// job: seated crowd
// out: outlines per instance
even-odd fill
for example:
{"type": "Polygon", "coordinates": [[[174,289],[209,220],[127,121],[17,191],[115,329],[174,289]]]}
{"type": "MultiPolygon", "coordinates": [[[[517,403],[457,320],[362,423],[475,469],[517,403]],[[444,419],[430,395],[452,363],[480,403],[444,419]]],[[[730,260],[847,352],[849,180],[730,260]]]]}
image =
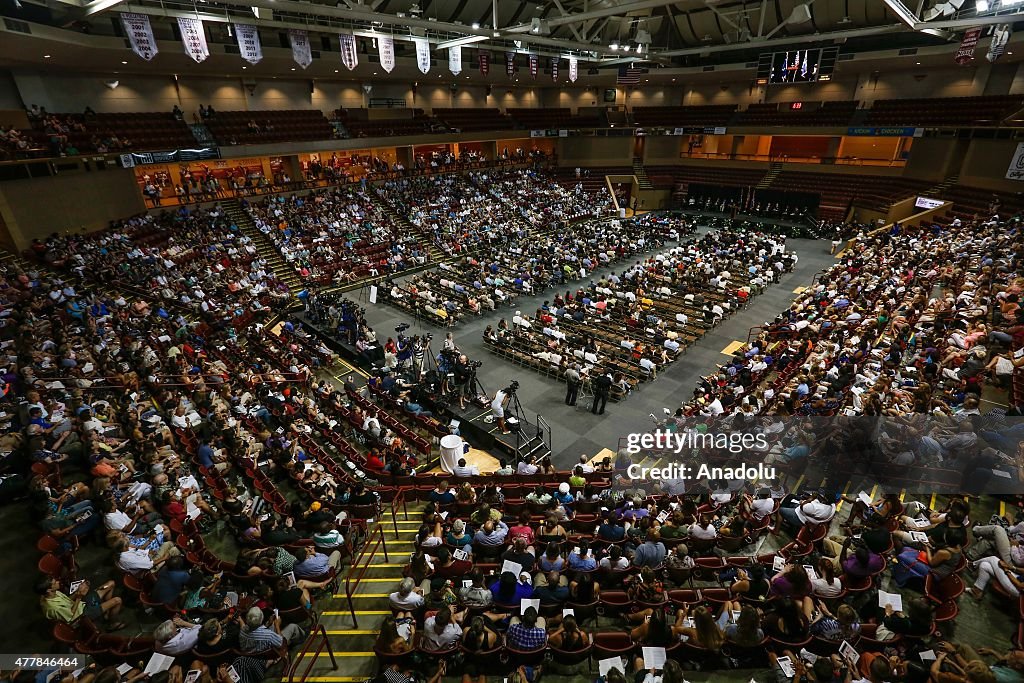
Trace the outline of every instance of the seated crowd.
{"type": "MultiPolygon", "coordinates": [[[[575,404],[572,386],[610,376],[609,398],[618,399],[633,389],[639,381],[656,379],[659,369],[720,320],[746,303],[751,297],[793,267],[797,256],[786,252],[783,239],[752,233],[719,231],[640,262],[618,274],[613,272],[590,284],[544,302],[533,319],[517,312],[510,325],[503,319],[483,332],[490,347],[498,353],[526,354],[537,369],[563,378],[571,386],[567,402],[575,404]]],[[[671,225],[670,219],[644,218],[632,223],[637,226],[654,226],[659,230],[671,225]]],[[[683,231],[670,228],[678,237],[683,231]]]]}
{"type": "Polygon", "coordinates": [[[425,272],[399,284],[392,281],[386,290],[392,303],[407,310],[423,309],[431,319],[444,324],[453,324],[463,317],[495,310],[500,305],[513,305],[519,295],[534,295],[583,277],[595,269],[663,245],[667,240],[678,241],[685,232],[692,231],[684,221],[669,218],[621,222],[617,220],[577,222],[541,235],[518,234],[488,245],[476,253],[453,263],[441,263],[438,271],[425,272]]]}
{"type": "Polygon", "coordinates": [[[425,263],[428,255],[419,246],[415,235],[401,234],[401,227],[393,224],[381,208],[364,192],[350,186],[314,191],[307,194],[277,195],[258,202],[243,202],[258,229],[275,244],[284,259],[304,281],[322,284],[341,284],[368,276],[399,272],[408,267],[425,263]]]}
{"type": "MultiPolygon", "coordinates": [[[[140,215],[112,224],[109,229],[84,235],[53,235],[43,240],[34,240],[29,250],[34,258],[55,269],[65,270],[93,286],[119,288],[139,296],[131,305],[134,313],[147,314],[152,311],[165,319],[184,313],[215,327],[232,326],[239,330],[255,317],[267,314],[273,306],[288,300],[290,296],[287,286],[277,280],[248,237],[243,234],[218,204],[208,209],[189,209],[184,207],[156,215],[140,215]]],[[[74,297],[55,292],[50,298],[66,306],[67,313],[82,321],[86,307],[74,297]]]]}
{"type": "MultiPolygon", "coordinates": [[[[938,636],[956,615],[970,537],[999,539],[1002,547],[1019,532],[1002,522],[971,528],[969,504],[957,497],[939,511],[893,494],[863,501],[820,490],[787,496],[782,488],[757,488],[744,481],[689,482],[684,496],[676,489],[684,482],[660,481],[648,492],[619,478],[631,459],[623,453],[594,467],[584,455],[565,482],[551,475],[538,484],[522,483],[522,477],[542,476],[543,470],[528,461],[481,476],[462,466],[433,489],[401,584],[389,597],[392,615],[384,620],[375,649],[382,666],[403,671],[415,657],[462,662],[466,681],[522,664],[535,674],[539,663],[563,673],[586,659],[613,660],[605,681],[623,680],[622,673],[650,669],[640,648],[664,648],[667,661],[654,673],[682,682],[681,669],[775,668],[781,681],[793,678],[809,681],[1017,681],[1024,673],[1024,658],[938,636]],[[771,533],[794,537],[776,553],[742,554],[771,533]],[[827,535],[842,503],[851,506],[841,534],[827,535]],[[608,487],[608,475],[623,483],[608,487]]],[[[1016,598],[1022,568],[1008,558],[989,557],[978,563],[977,597],[990,584],[1016,598]]]]}

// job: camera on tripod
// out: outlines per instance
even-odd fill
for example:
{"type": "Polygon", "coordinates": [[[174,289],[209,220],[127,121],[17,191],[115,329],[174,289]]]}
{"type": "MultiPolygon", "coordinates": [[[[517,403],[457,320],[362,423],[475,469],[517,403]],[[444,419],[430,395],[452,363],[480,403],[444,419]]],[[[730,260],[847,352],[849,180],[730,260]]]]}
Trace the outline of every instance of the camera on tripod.
{"type": "Polygon", "coordinates": [[[513,380],[510,384],[508,388],[508,394],[515,394],[519,388],[520,384],[517,380],[513,380]]]}
{"type": "Polygon", "coordinates": [[[394,328],[396,333],[401,334],[410,327],[409,323],[402,323],[398,325],[394,328]]]}
{"type": "Polygon", "coordinates": [[[469,361],[469,367],[474,371],[478,369],[482,366],[482,361],[479,360],[469,361]]]}

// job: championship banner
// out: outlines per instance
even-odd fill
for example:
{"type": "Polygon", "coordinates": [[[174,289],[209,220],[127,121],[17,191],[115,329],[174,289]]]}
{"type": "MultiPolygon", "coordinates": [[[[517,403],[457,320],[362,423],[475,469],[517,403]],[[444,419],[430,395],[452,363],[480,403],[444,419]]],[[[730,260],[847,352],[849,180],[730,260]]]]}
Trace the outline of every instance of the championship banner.
{"type": "Polygon", "coordinates": [[[981,36],[982,28],[972,28],[965,31],[962,41],[954,57],[954,61],[960,65],[964,65],[972,61],[975,49],[981,36]]]}
{"type": "Polygon", "coordinates": [[[262,49],[257,29],[255,25],[235,24],[234,27],[241,57],[251,64],[256,64],[262,60],[262,49]]]}
{"type": "Polygon", "coordinates": [[[149,61],[158,53],[158,49],[153,32],[149,16],[141,14],[124,12],[120,14],[124,32],[128,38],[133,52],[145,60],[149,61]]]}
{"type": "Polygon", "coordinates": [[[991,42],[985,58],[990,62],[996,62],[1004,53],[1007,45],[1012,34],[1012,27],[1009,23],[996,26],[993,32],[991,42]]]}
{"type": "Polygon", "coordinates": [[[204,30],[200,19],[188,17],[178,17],[177,19],[182,41],[185,51],[192,59],[198,63],[202,62],[209,57],[209,51],[204,30]]]}
{"type": "Polygon", "coordinates": [[[506,62],[506,69],[507,75],[510,79],[514,76],[515,68],[515,52],[505,52],[506,62]]]}
{"type": "Polygon", "coordinates": [[[290,29],[288,34],[294,61],[305,70],[310,65],[312,60],[311,49],[307,31],[299,29],[290,29]]]}
{"type": "Polygon", "coordinates": [[[489,64],[490,52],[480,51],[478,53],[479,70],[482,76],[487,76],[489,73],[489,64]]]}
{"type": "Polygon", "coordinates": [[[380,63],[385,72],[389,73],[395,68],[395,58],[393,37],[388,36],[386,37],[380,37],[377,39],[379,51],[380,63]]]}
{"type": "Polygon", "coordinates": [[[355,36],[351,34],[339,34],[340,44],[341,58],[343,65],[351,71],[355,69],[358,64],[358,55],[356,45],[355,36]]]}
{"type": "Polygon", "coordinates": [[[534,54],[529,54],[529,68],[531,77],[535,79],[537,75],[538,71],[538,64],[539,60],[538,56],[534,54]]]}
{"type": "Polygon", "coordinates": [[[425,38],[413,38],[416,51],[417,65],[422,74],[427,74],[431,66],[430,48],[429,41],[425,38]]]}
{"type": "Polygon", "coordinates": [[[462,50],[461,46],[454,46],[449,48],[449,69],[452,74],[457,76],[461,73],[462,67],[462,50]]]}
{"type": "Polygon", "coordinates": [[[574,84],[577,79],[578,75],[578,65],[577,58],[571,56],[568,58],[569,64],[569,68],[568,77],[570,82],[574,84]]]}
{"type": "Polygon", "coordinates": [[[559,60],[556,56],[550,59],[550,65],[552,78],[553,82],[558,80],[558,74],[559,60]]]}

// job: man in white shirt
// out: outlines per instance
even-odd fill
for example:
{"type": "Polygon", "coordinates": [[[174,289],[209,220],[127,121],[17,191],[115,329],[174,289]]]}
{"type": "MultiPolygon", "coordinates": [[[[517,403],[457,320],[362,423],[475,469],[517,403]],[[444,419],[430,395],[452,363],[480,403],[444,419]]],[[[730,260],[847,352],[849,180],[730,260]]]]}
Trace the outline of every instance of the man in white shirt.
{"type": "Polygon", "coordinates": [[[159,625],[154,632],[155,650],[160,653],[173,656],[189,654],[198,642],[201,625],[191,623],[177,616],[172,619],[167,620],[159,625]]]}
{"type": "Polygon", "coordinates": [[[520,462],[517,467],[517,474],[524,475],[531,475],[536,474],[539,469],[537,465],[533,463],[533,458],[520,462]]]}
{"type": "Polygon", "coordinates": [[[780,514],[785,522],[795,529],[805,524],[824,524],[828,522],[834,517],[836,510],[836,505],[827,501],[820,493],[800,502],[794,507],[788,507],[780,508],[780,514]]]}
{"type": "Polygon", "coordinates": [[[445,606],[440,609],[436,615],[426,619],[421,638],[421,647],[428,652],[438,652],[450,649],[458,641],[462,634],[461,626],[456,621],[449,607],[445,606]]]}
{"type": "Polygon", "coordinates": [[[455,468],[453,468],[453,475],[459,477],[466,477],[479,475],[479,469],[474,466],[469,466],[464,458],[460,458],[455,468]]]}

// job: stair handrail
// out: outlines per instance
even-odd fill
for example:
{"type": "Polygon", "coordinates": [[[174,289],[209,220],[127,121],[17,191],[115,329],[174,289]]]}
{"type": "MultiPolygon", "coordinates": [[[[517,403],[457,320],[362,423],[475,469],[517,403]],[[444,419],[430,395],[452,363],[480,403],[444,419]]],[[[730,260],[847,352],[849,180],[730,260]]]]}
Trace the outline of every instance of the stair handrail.
{"type": "Polygon", "coordinates": [[[379,521],[369,533],[366,540],[363,544],[359,554],[354,559],[345,578],[345,592],[353,623],[353,628],[359,628],[353,598],[355,593],[372,563],[373,559],[379,550],[383,550],[385,562],[390,562],[382,526],[379,521]]]}
{"type": "Polygon", "coordinates": [[[543,416],[538,413],[536,419],[537,430],[549,450],[552,449],[552,441],[551,443],[552,433],[551,426],[543,416]]]}
{"type": "Polygon", "coordinates": [[[288,683],[296,683],[295,675],[299,668],[300,662],[304,659],[308,659],[308,663],[297,683],[305,683],[321,654],[326,650],[330,658],[333,670],[338,670],[338,665],[325,628],[323,624],[318,624],[307,638],[302,647],[288,667],[286,679],[288,683]],[[311,654],[314,643],[316,644],[316,650],[311,654]]]}

